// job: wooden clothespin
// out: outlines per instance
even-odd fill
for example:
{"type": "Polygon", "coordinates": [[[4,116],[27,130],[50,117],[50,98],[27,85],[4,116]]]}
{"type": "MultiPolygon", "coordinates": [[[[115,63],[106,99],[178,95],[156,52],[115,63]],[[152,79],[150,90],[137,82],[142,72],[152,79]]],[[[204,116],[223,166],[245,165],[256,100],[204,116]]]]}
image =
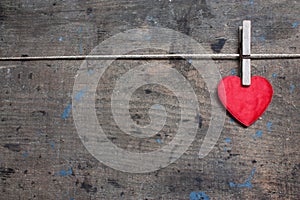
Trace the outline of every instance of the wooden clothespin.
{"type": "Polygon", "coordinates": [[[251,84],[251,57],[250,59],[251,53],[251,21],[249,20],[244,20],[243,22],[243,26],[240,26],[239,29],[239,34],[240,50],[241,68],[242,66],[241,71],[242,85],[245,86],[250,86],[251,84]]]}

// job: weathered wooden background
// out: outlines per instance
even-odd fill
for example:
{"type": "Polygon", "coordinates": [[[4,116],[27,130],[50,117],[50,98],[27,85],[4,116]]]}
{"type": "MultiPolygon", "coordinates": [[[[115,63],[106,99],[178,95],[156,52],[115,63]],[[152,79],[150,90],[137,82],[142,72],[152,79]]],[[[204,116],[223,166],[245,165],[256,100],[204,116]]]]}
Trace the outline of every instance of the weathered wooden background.
{"type": "MultiPolygon", "coordinates": [[[[198,153],[203,137],[207,130],[210,116],[210,99],[203,80],[193,67],[187,62],[172,60],[166,63],[177,69],[190,81],[198,96],[200,109],[200,122],[197,136],[187,152],[177,162],[155,172],[143,174],[130,174],[111,169],[98,161],[86,150],[78,136],[70,107],[71,103],[74,78],[82,61],[50,61],[0,62],[0,179],[1,199],[171,199],[200,199],[192,195],[196,193],[204,199],[300,199],[300,164],[299,147],[300,141],[299,104],[299,60],[253,60],[253,74],[266,77],[274,87],[274,96],[271,104],[260,120],[248,128],[244,128],[227,115],[221,137],[211,153],[203,159],[198,159],[198,153]]],[[[238,38],[237,29],[244,18],[252,20],[252,53],[299,53],[300,2],[296,0],[160,0],[151,1],[113,0],[108,1],[58,0],[0,0],[0,56],[86,55],[101,42],[113,35],[133,28],[154,26],[170,28],[188,35],[193,38],[206,48],[208,53],[236,53],[238,48],[238,38]]],[[[150,122],[146,111],[153,102],[163,102],[168,112],[168,123],[159,134],[145,142],[131,141],[119,130],[114,121],[110,109],[110,97],[115,80],[125,71],[146,61],[115,61],[98,84],[97,92],[104,97],[96,103],[98,120],[108,136],[115,144],[133,151],[145,151],[158,148],[168,143],[176,132],[178,116],[178,103],[173,95],[163,87],[151,85],[140,88],[132,97],[131,106],[131,113],[137,123],[146,124],[150,122]]],[[[234,75],[238,73],[238,61],[216,61],[222,76],[234,75]]]]}

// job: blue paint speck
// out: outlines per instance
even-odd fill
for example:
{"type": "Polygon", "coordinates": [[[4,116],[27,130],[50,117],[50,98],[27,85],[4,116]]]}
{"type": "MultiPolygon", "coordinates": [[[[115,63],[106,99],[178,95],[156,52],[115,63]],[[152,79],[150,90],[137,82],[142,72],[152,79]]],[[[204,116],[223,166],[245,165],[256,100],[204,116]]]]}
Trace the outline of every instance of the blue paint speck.
{"type": "Polygon", "coordinates": [[[300,23],[296,21],[296,23],[295,21],[292,25],[292,28],[296,28],[299,24],[300,23]]]}
{"type": "MultiPolygon", "coordinates": [[[[64,110],[63,114],[61,116],[62,119],[64,119],[68,118],[72,108],[72,104],[70,102],[64,110]]],[[[87,88],[85,88],[81,90],[75,95],[74,99],[77,101],[78,101],[83,97],[85,92],[87,88]]]]}
{"type": "Polygon", "coordinates": [[[88,73],[87,71],[88,75],[90,75],[94,74],[94,70],[92,69],[88,69],[88,73]]]}
{"type": "MultiPolygon", "coordinates": [[[[80,37],[79,46],[79,53],[82,54],[83,54],[83,49],[82,40],[80,37]]],[[[83,31],[83,27],[80,27],[78,33],[80,36],[83,31]]]]}
{"type": "Polygon", "coordinates": [[[76,200],[74,198],[70,198],[70,200],[76,200]]]}
{"type": "Polygon", "coordinates": [[[67,119],[68,118],[71,111],[72,105],[70,102],[64,110],[63,114],[61,116],[62,119],[67,119]]]}
{"type": "Polygon", "coordinates": [[[83,27],[81,27],[83,26],[79,27],[78,34],[79,32],[79,34],[83,32],[83,27]]]}
{"type": "Polygon", "coordinates": [[[72,175],[73,171],[72,173],[72,169],[70,166],[69,168],[66,172],[66,170],[60,170],[59,173],[55,174],[61,176],[65,176],[72,175]]]}
{"type": "Polygon", "coordinates": [[[159,104],[155,104],[151,107],[154,109],[163,109],[163,106],[159,104]]]}
{"type": "Polygon", "coordinates": [[[267,127],[268,131],[272,131],[272,122],[267,122],[267,127]]]}
{"type": "Polygon", "coordinates": [[[252,5],[254,4],[254,0],[250,0],[249,2],[251,6],[252,5]]]}
{"type": "Polygon", "coordinates": [[[79,47],[79,53],[82,54],[83,54],[83,49],[82,42],[80,40],[79,47]]]}
{"type": "Polygon", "coordinates": [[[147,40],[151,40],[152,36],[149,35],[144,38],[147,40]]]}
{"type": "Polygon", "coordinates": [[[237,74],[236,69],[232,69],[231,71],[231,75],[236,75],[237,74]]]}
{"type": "Polygon", "coordinates": [[[160,144],[164,143],[162,142],[161,139],[156,139],[156,142],[160,144]]]}
{"type": "Polygon", "coordinates": [[[277,78],[278,74],[274,73],[272,75],[273,78],[277,78]]]}
{"type": "Polygon", "coordinates": [[[52,140],[50,143],[52,150],[56,149],[55,148],[55,144],[52,140]]]}
{"type": "Polygon", "coordinates": [[[22,156],[25,158],[29,156],[29,153],[27,151],[23,153],[22,156]]]}
{"type": "Polygon", "coordinates": [[[152,16],[148,16],[147,15],[146,20],[151,22],[155,20],[154,19],[152,16]]]}
{"type": "Polygon", "coordinates": [[[191,192],[190,195],[190,200],[210,200],[210,197],[204,192],[191,192]]]}
{"type": "Polygon", "coordinates": [[[264,36],[260,36],[259,39],[260,41],[265,42],[266,40],[264,36]]]}
{"type": "Polygon", "coordinates": [[[188,59],[188,63],[191,64],[192,64],[193,60],[192,59],[188,59]]]}
{"type": "Polygon", "coordinates": [[[263,133],[264,132],[260,130],[259,129],[256,133],[254,138],[261,138],[263,133]]]}
{"type": "Polygon", "coordinates": [[[290,93],[293,93],[295,89],[295,85],[291,84],[289,89],[290,93]]]}
{"type": "Polygon", "coordinates": [[[85,88],[81,90],[75,95],[74,99],[77,101],[78,101],[84,96],[86,89],[87,88],[85,88]]]}
{"type": "Polygon", "coordinates": [[[64,40],[64,39],[61,35],[58,40],[60,41],[60,42],[64,40]]]}
{"type": "Polygon", "coordinates": [[[236,184],[232,182],[229,182],[230,187],[236,187],[236,184]]]}
{"type": "Polygon", "coordinates": [[[226,138],[225,140],[228,144],[229,142],[230,144],[231,140],[230,138],[226,138]]]}
{"type": "Polygon", "coordinates": [[[256,168],[254,168],[251,172],[250,176],[249,176],[245,182],[246,183],[240,184],[232,182],[229,183],[229,186],[232,187],[242,188],[246,187],[247,188],[251,188],[253,187],[250,181],[253,179],[254,174],[256,170],[256,168]]]}

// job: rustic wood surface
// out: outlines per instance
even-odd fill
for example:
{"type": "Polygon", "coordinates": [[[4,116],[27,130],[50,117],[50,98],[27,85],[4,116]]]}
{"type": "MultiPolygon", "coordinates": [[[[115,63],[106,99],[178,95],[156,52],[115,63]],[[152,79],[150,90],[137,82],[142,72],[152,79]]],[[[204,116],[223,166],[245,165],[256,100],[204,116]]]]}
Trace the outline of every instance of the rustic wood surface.
{"type": "MultiPolygon", "coordinates": [[[[271,82],[274,90],[274,96],[271,104],[260,120],[246,129],[227,115],[222,132],[217,144],[207,157],[199,159],[198,154],[204,135],[207,131],[211,114],[209,93],[201,76],[187,61],[171,60],[163,63],[178,70],[189,81],[195,90],[199,101],[200,117],[199,127],[196,138],[186,153],[175,162],[167,167],[151,173],[139,174],[120,172],[101,163],[86,150],[77,133],[73,118],[72,111],[67,107],[71,104],[74,79],[82,61],[48,61],[0,62],[0,186],[1,192],[0,199],[170,199],[202,199],[192,196],[196,192],[205,199],[300,199],[300,157],[299,152],[300,136],[299,59],[289,60],[252,60],[252,74],[264,76],[271,82]]],[[[155,26],[169,28],[188,35],[197,41],[210,53],[237,53],[238,45],[238,27],[244,19],[252,19],[252,53],[299,53],[300,2],[295,0],[212,0],[161,0],[151,1],[113,0],[109,1],[53,0],[0,0],[0,56],[84,55],[89,53],[101,42],[118,33],[134,28],[155,26]]],[[[126,60],[114,62],[105,73],[98,85],[97,94],[103,97],[96,102],[98,120],[109,138],[118,146],[133,151],[147,151],[159,148],[171,141],[176,132],[179,112],[178,103],[174,94],[162,86],[150,85],[139,88],[132,97],[130,114],[137,123],[144,124],[149,123],[148,110],[153,103],[160,103],[165,106],[168,113],[167,125],[154,137],[146,140],[131,140],[117,127],[110,110],[110,99],[114,84],[117,78],[131,68],[149,61],[126,60]]],[[[238,74],[240,64],[236,61],[216,61],[222,77],[238,74]]]]}

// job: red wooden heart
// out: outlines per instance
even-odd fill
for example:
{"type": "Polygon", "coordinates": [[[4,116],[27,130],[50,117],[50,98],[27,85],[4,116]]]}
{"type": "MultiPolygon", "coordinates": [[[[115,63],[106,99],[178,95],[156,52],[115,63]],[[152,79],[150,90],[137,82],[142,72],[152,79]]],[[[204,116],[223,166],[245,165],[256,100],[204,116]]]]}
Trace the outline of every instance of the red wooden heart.
{"type": "Polygon", "coordinates": [[[271,101],[273,93],[272,87],[268,80],[262,77],[258,76],[251,77],[251,85],[248,87],[243,87],[241,84],[241,79],[236,76],[228,76],[221,80],[218,86],[218,94],[220,99],[222,103],[229,112],[240,122],[246,126],[249,126],[257,120],[261,116],[268,106],[271,101]]]}

